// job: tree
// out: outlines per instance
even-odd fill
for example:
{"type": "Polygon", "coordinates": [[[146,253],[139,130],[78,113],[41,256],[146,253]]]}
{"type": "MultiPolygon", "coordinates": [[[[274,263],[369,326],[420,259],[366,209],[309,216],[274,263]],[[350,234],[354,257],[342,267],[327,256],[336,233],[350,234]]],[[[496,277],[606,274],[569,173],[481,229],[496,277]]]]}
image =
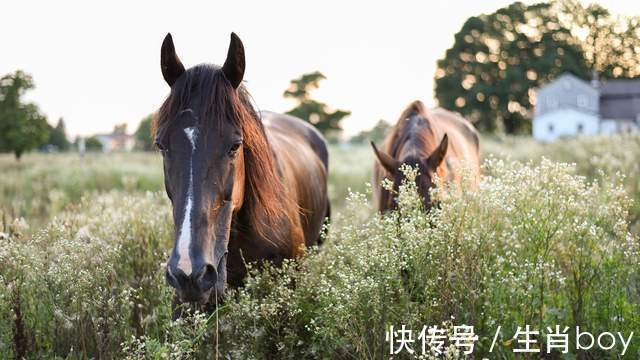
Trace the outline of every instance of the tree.
{"type": "Polygon", "coordinates": [[[153,140],[151,134],[151,128],[153,115],[151,114],[142,119],[137,129],[134,134],[136,141],[136,147],[141,150],[145,151],[149,151],[153,150],[153,140]]]}
{"type": "Polygon", "coordinates": [[[624,77],[629,78],[640,77],[640,17],[615,17],[605,8],[596,4],[590,4],[585,7],[581,2],[574,0],[565,0],[558,3],[561,21],[564,26],[569,29],[579,42],[584,52],[585,60],[588,67],[597,71],[601,77],[608,78],[624,77]]]}
{"type": "Polygon", "coordinates": [[[593,69],[605,78],[640,76],[640,17],[613,17],[608,10],[598,5],[583,6],[578,0],[559,0],[554,2],[528,5],[517,2],[488,15],[482,15],[469,18],[455,37],[455,43],[438,62],[435,78],[435,93],[441,106],[459,111],[473,121],[482,130],[491,132],[524,133],[529,132],[534,103],[533,90],[541,85],[550,81],[563,72],[570,72],[586,80],[590,77],[593,69]]]}
{"type": "Polygon", "coordinates": [[[103,147],[102,142],[99,141],[96,136],[92,136],[88,138],[87,138],[85,142],[85,145],[86,151],[102,151],[103,147]]]}
{"type": "Polygon", "coordinates": [[[0,80],[0,151],[5,152],[13,152],[18,161],[23,153],[41,145],[47,140],[48,134],[48,125],[45,116],[41,114],[37,106],[31,103],[23,103],[21,98],[27,90],[33,89],[34,85],[32,77],[20,70],[11,74],[5,75],[0,80]]]}
{"type": "Polygon", "coordinates": [[[62,151],[66,151],[69,149],[70,143],[68,139],[67,140],[66,129],[65,124],[63,118],[59,118],[58,122],[56,126],[50,129],[48,143],[55,146],[58,150],[62,151]]]}
{"type": "Polygon", "coordinates": [[[368,143],[369,141],[373,141],[379,143],[384,139],[388,131],[391,126],[386,121],[381,119],[376,124],[374,127],[368,130],[364,130],[359,133],[351,138],[348,142],[355,143],[368,143]]]}
{"type": "Polygon", "coordinates": [[[584,59],[584,53],[569,30],[562,26],[553,5],[548,3],[528,5],[517,2],[488,15],[470,17],[456,35],[453,47],[447,50],[444,59],[439,60],[436,73],[435,90],[440,106],[458,111],[474,122],[481,130],[491,132],[523,133],[530,132],[531,111],[534,104],[533,89],[549,81],[562,72],[570,72],[582,78],[588,78],[590,73],[584,59]]]}
{"type": "Polygon", "coordinates": [[[319,87],[319,82],[327,78],[321,73],[317,71],[305,74],[298,78],[291,81],[289,87],[283,94],[284,97],[293,99],[297,102],[297,106],[286,113],[295,116],[310,123],[326,136],[330,138],[336,138],[342,130],[340,123],[343,119],[351,114],[352,112],[340,109],[333,111],[324,103],[311,99],[310,92],[319,87]]]}

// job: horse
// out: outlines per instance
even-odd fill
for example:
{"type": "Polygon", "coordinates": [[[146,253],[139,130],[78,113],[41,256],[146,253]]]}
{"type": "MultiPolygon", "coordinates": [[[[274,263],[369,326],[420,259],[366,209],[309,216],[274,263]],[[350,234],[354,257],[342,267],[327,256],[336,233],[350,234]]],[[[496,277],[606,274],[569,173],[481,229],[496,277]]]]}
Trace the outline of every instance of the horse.
{"type": "Polygon", "coordinates": [[[236,34],[232,32],[226,60],[223,65],[199,64],[186,70],[176,52],[171,34],[167,34],[161,46],[161,68],[164,79],[172,90],[152,120],[155,144],[162,154],[166,194],[172,203],[175,241],[165,272],[167,283],[177,291],[174,302],[207,305],[215,295],[216,304],[224,300],[225,288],[241,286],[247,271],[245,263],[269,261],[279,265],[284,259],[301,256],[307,247],[319,244],[323,225],[331,210],[327,194],[328,152],[325,139],[314,127],[298,118],[255,110],[248,92],[242,83],[245,69],[244,45],[236,34]]]}
{"type": "Polygon", "coordinates": [[[421,101],[413,101],[402,113],[399,119],[386,136],[382,149],[378,149],[372,140],[371,145],[376,158],[373,171],[374,177],[373,193],[379,211],[383,213],[397,208],[397,203],[393,194],[397,192],[405,177],[400,168],[403,164],[418,168],[418,175],[416,179],[416,185],[425,210],[429,211],[434,204],[430,195],[430,189],[434,187],[434,179],[435,175],[447,182],[461,183],[460,165],[464,164],[471,171],[469,184],[476,187],[480,172],[479,139],[477,131],[470,122],[457,114],[441,108],[427,109],[421,101]],[[381,181],[386,178],[393,182],[393,192],[388,191],[381,186],[381,181]]]}

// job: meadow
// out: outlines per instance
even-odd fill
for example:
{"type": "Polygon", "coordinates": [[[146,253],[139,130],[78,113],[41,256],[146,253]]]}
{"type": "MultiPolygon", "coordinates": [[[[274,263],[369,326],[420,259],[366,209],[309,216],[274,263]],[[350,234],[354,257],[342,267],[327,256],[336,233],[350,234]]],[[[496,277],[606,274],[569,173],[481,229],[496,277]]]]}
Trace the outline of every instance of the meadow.
{"type": "MultiPolygon", "coordinates": [[[[171,322],[172,290],[165,284],[163,265],[173,244],[171,210],[163,188],[161,160],[159,154],[27,154],[20,163],[5,155],[0,157],[0,358],[169,358],[294,359],[307,358],[370,359],[389,358],[390,343],[384,337],[390,326],[419,330],[424,326],[440,325],[450,335],[453,325],[472,324],[478,337],[472,358],[516,359],[514,333],[526,324],[540,331],[539,345],[544,351],[549,327],[581,327],[596,335],[606,331],[636,334],[624,352],[619,341],[613,349],[576,352],[575,337],[571,338],[568,355],[555,350],[553,358],[640,359],[640,163],[640,135],[624,135],[613,137],[591,137],[540,145],[527,138],[482,138],[483,179],[477,191],[435,190],[441,206],[425,215],[410,181],[401,188],[399,210],[384,217],[376,214],[369,195],[373,157],[369,146],[335,146],[331,149],[330,192],[335,216],[322,248],[310,250],[304,258],[260,271],[253,269],[244,287],[232,292],[214,314],[198,314],[171,322]],[[499,326],[501,330],[492,350],[492,339],[499,326]]],[[[447,340],[442,357],[452,359],[466,356],[447,340]]],[[[416,339],[413,355],[403,352],[393,358],[415,358],[421,353],[416,339]]],[[[437,358],[432,351],[420,358],[437,358]]]]}

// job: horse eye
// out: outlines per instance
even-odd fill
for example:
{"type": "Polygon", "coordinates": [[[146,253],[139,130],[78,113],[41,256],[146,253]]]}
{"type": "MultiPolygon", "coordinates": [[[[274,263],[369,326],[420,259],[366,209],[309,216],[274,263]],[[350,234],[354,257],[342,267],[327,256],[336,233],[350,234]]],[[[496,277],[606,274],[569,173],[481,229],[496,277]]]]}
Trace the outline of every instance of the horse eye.
{"type": "Polygon", "coordinates": [[[235,155],[239,149],[242,143],[241,142],[237,142],[233,144],[229,150],[228,154],[231,156],[235,155]]]}

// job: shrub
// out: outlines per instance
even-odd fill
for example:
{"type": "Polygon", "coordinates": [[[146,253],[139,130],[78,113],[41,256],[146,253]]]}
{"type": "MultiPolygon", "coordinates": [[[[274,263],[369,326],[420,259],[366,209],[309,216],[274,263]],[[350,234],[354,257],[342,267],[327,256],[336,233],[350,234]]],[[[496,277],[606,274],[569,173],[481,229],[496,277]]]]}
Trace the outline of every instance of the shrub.
{"type": "MultiPolygon", "coordinates": [[[[50,168],[34,160],[33,166],[10,169],[11,179],[0,179],[5,198],[18,202],[43,198],[55,190],[70,200],[44,212],[55,217],[42,229],[22,219],[2,221],[0,233],[0,357],[211,358],[215,353],[224,358],[388,358],[389,345],[384,336],[390,325],[418,330],[424,325],[472,325],[479,337],[473,357],[514,358],[512,337],[517,327],[527,324],[544,332],[548,326],[579,326],[591,332],[618,331],[627,334],[640,328],[640,246],[628,223],[636,214],[638,167],[629,154],[640,153],[638,136],[609,139],[597,138],[544,146],[533,144],[527,153],[537,160],[527,163],[491,158],[485,161],[481,186],[475,191],[453,188],[434,192],[441,205],[426,216],[411,181],[400,188],[400,209],[385,216],[376,215],[365,194],[351,192],[324,245],[297,261],[287,261],[280,268],[251,269],[244,288],[233,291],[216,313],[170,321],[172,291],[165,283],[162,265],[173,245],[171,209],[165,194],[141,191],[162,178],[157,167],[117,164],[119,158],[95,157],[99,162],[76,170],[77,162],[65,168],[62,157],[48,158],[50,168]],[[575,165],[560,164],[540,157],[548,153],[576,161],[575,165]],[[502,327],[497,347],[488,353],[497,326],[502,327]],[[20,195],[12,198],[9,187],[19,185],[20,195]]],[[[372,165],[369,148],[346,149],[333,158],[332,190],[345,183],[361,190],[372,165]],[[360,175],[349,175],[353,164],[360,175]]],[[[625,357],[640,357],[640,343],[632,341],[625,357]]],[[[591,352],[594,358],[615,358],[620,348],[607,352],[591,352]]],[[[449,345],[447,358],[463,357],[449,345]]],[[[509,149],[503,142],[493,148],[509,149]]],[[[416,173],[407,168],[409,179],[416,173]]]]}
{"type": "Polygon", "coordinates": [[[126,338],[148,334],[160,337],[164,324],[170,320],[170,289],[165,285],[161,262],[166,260],[171,241],[169,206],[160,195],[146,194],[126,197],[115,192],[95,197],[84,198],[77,211],[64,212],[30,239],[12,228],[0,242],[0,321],[0,341],[3,358],[28,354],[34,357],[114,357],[115,351],[126,338]]]}
{"type": "Polygon", "coordinates": [[[585,176],[590,180],[605,181],[621,181],[628,195],[635,200],[630,210],[630,223],[634,233],[640,233],[640,164],[637,160],[640,156],[640,134],[635,133],[610,136],[593,136],[559,140],[548,144],[544,144],[536,142],[530,138],[513,137],[497,138],[484,138],[481,144],[483,154],[509,160],[527,161],[534,160],[538,163],[544,157],[556,161],[575,164],[577,174],[585,176]]]}
{"type": "MultiPolygon", "coordinates": [[[[584,177],[575,175],[575,167],[543,160],[539,166],[491,160],[485,164],[485,177],[478,191],[449,191],[440,208],[425,217],[409,183],[401,189],[399,211],[390,215],[362,220],[358,215],[363,207],[370,206],[362,195],[352,194],[346,217],[352,221],[330,232],[330,239],[320,251],[311,253],[299,264],[289,263],[281,268],[254,274],[228,305],[222,330],[225,352],[240,357],[315,358],[380,358],[389,354],[384,332],[391,325],[420,329],[424,325],[435,325],[452,319],[457,324],[472,324],[480,338],[473,356],[487,356],[493,332],[502,325],[501,342],[490,357],[514,357],[510,340],[518,326],[529,324],[542,330],[555,325],[580,326],[596,333],[614,329],[628,334],[640,326],[640,283],[638,241],[627,232],[627,214],[631,202],[620,185],[606,182],[587,182],[584,177]]],[[[639,354],[637,343],[626,354],[639,354]]],[[[614,358],[615,352],[597,355],[614,358]]]]}

